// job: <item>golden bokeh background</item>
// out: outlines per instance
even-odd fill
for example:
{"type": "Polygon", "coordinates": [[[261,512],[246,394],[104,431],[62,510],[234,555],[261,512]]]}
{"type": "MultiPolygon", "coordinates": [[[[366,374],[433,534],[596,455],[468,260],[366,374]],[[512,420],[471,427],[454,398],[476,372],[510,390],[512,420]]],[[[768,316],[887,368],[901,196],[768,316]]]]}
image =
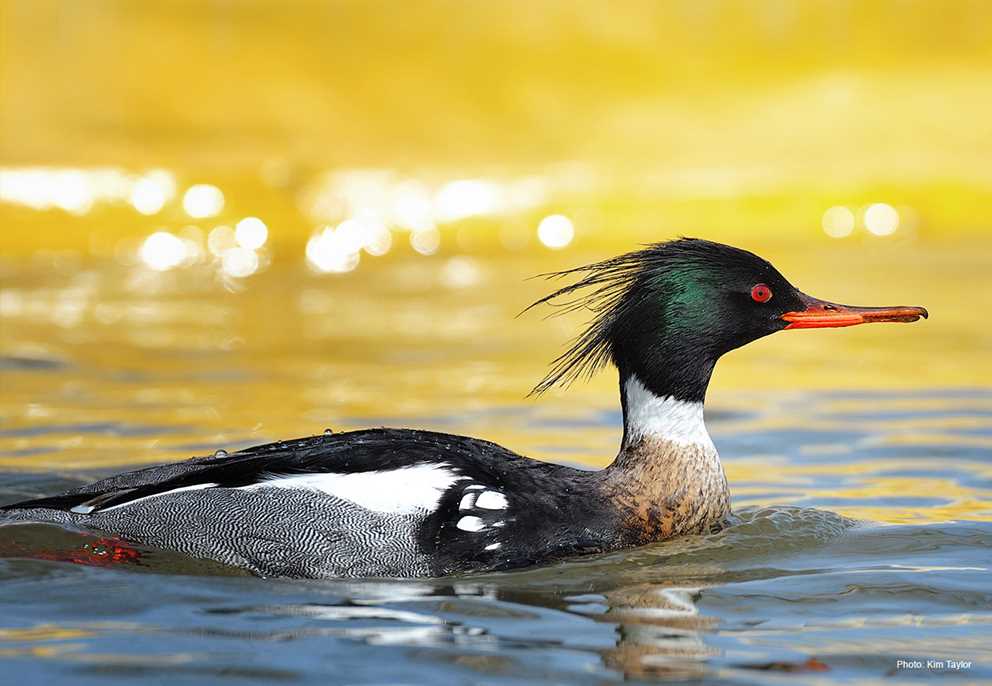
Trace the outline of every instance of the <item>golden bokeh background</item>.
{"type": "MultiPolygon", "coordinates": [[[[1,412],[7,425],[23,431],[57,419],[71,426],[174,424],[185,427],[165,436],[119,429],[3,439],[16,458],[0,457],[10,467],[103,466],[181,457],[206,445],[263,440],[370,423],[403,423],[477,434],[541,456],[552,443],[568,458],[599,464],[615,451],[616,427],[588,429],[563,447],[560,428],[511,414],[582,318],[513,317],[548,287],[529,275],[594,260],[684,233],[734,243],[768,257],[805,292],[844,303],[927,305],[933,316],[921,324],[779,335],[729,355],[718,369],[710,399],[720,409],[764,399],[770,424],[804,422],[803,389],[973,389],[992,384],[992,278],[992,5],[979,1],[893,0],[594,2],[467,2],[377,3],[317,0],[90,0],[0,0],[0,352],[18,365],[50,365],[54,375],[6,374],[1,412]]],[[[902,440],[987,446],[981,431],[966,439],[948,432],[985,426],[986,418],[966,414],[943,423],[866,421],[902,440]]],[[[578,408],[612,406],[616,380],[608,373],[537,403],[538,417],[567,417],[578,408]]],[[[890,398],[897,411],[984,406],[984,397],[938,395],[890,398]]],[[[896,521],[910,513],[869,514],[896,521]]],[[[959,505],[975,511],[973,493],[959,505]]]]}
{"type": "MultiPolygon", "coordinates": [[[[427,2],[406,6],[319,0],[167,0],[151,3],[113,0],[73,3],[52,0],[2,1],[2,161],[5,167],[118,168],[137,174],[152,168],[169,169],[180,187],[205,179],[222,187],[230,208],[273,218],[275,242],[304,241],[318,218],[301,206],[299,193],[327,170],[377,169],[434,185],[457,178],[537,178],[551,187],[522,200],[523,207],[556,203],[589,213],[578,244],[626,247],[630,240],[687,231],[733,239],[748,232],[820,242],[822,214],[833,205],[848,205],[856,214],[877,201],[905,209],[901,227],[928,237],[988,231],[992,177],[992,9],[976,1],[826,0],[804,3],[727,0],[622,3],[619,7],[587,2],[427,2]]],[[[18,212],[4,204],[4,252],[82,246],[82,231],[56,213],[39,232],[35,214],[18,212]]],[[[155,224],[96,201],[92,211],[107,212],[99,231],[116,235],[137,234],[155,224]]]]}

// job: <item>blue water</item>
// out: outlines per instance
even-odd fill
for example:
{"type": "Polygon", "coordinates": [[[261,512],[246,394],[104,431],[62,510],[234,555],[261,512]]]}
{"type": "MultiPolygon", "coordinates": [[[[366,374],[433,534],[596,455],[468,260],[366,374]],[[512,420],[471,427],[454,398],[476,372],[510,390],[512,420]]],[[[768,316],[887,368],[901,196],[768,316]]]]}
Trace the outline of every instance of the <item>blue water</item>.
{"type": "MultiPolygon", "coordinates": [[[[141,678],[168,683],[526,684],[697,681],[712,683],[973,683],[992,679],[992,533],[988,450],[970,440],[975,431],[958,431],[961,416],[989,425],[988,393],[941,391],[945,404],[913,412],[909,420],[941,424],[943,439],[909,443],[892,441],[886,422],[905,419],[885,403],[920,400],[921,394],[859,394],[866,407],[855,413],[831,413],[836,394],[806,394],[802,410],[814,420],[808,428],[764,428],[760,420],[775,407],[751,413],[717,409],[709,420],[731,477],[738,522],[723,532],[528,571],[423,581],[309,582],[245,577],[161,551],[146,551],[139,565],[92,566],[11,556],[12,541],[78,548],[78,535],[40,526],[0,528],[7,559],[0,559],[0,659],[20,683],[103,683],[141,678]],[[867,508],[889,523],[837,514],[867,508]],[[843,422],[844,432],[822,428],[832,421],[843,422]]],[[[67,474],[26,470],[0,475],[0,502],[54,492],[109,470],[67,474]]],[[[6,434],[41,442],[66,431],[169,437],[172,426],[64,424],[54,420],[36,423],[32,431],[6,434]]],[[[531,423],[540,430],[560,426],[523,407],[501,413],[504,420],[531,423]]],[[[616,420],[611,410],[595,410],[577,421],[600,427],[616,420]]],[[[422,417],[396,417],[397,424],[430,423],[422,417]]]]}

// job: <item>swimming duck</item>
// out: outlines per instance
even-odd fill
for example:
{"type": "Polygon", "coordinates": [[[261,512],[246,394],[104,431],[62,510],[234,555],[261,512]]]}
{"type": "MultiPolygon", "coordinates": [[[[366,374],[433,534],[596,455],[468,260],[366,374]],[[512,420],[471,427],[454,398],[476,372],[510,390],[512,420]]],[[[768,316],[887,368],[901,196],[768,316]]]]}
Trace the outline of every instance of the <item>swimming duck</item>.
{"type": "Polygon", "coordinates": [[[243,568],[257,575],[314,578],[351,577],[422,577],[523,567],[586,553],[606,552],[718,529],[730,517],[730,493],[718,453],[705,428],[703,402],[714,365],[723,354],[779,330],[849,326],[873,322],[910,322],[929,316],[923,307],[852,307],[819,300],[799,292],[768,262],[748,251],[704,240],[682,238],[549,276],[574,280],[537,302],[592,311],[592,321],[533,391],[538,393],[587,375],[612,362],[618,371],[624,430],[619,453],[607,469],[587,471],[527,458],[486,440],[421,430],[377,428],[290,440],[120,474],[59,495],[2,507],[5,522],[53,522],[243,568]]]}

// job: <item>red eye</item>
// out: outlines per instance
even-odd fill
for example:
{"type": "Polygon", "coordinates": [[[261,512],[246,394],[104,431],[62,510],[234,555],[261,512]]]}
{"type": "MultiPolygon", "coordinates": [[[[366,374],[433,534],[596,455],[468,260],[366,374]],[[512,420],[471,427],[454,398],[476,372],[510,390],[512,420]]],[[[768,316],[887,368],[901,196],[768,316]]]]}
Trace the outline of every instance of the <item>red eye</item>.
{"type": "Polygon", "coordinates": [[[751,288],[751,296],[754,301],[761,303],[769,301],[772,297],[772,291],[766,284],[758,284],[751,288]]]}

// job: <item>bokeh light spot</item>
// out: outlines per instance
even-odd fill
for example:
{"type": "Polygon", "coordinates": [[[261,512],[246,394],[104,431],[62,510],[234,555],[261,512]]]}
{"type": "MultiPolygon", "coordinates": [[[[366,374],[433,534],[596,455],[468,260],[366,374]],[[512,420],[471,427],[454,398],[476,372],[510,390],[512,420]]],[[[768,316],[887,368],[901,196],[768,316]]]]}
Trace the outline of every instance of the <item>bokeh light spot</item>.
{"type": "Polygon", "coordinates": [[[561,249],[569,245],[572,241],[574,237],[574,226],[571,220],[567,217],[561,214],[554,214],[548,216],[541,220],[538,227],[538,237],[542,244],[552,249],[561,249]]]}
{"type": "Polygon", "coordinates": [[[128,200],[134,209],[141,214],[148,216],[160,212],[165,205],[175,195],[175,181],[169,172],[162,170],[155,170],[137,179],[131,187],[128,200]]]}
{"type": "Polygon", "coordinates": [[[207,239],[207,246],[210,253],[216,257],[222,257],[226,251],[238,246],[235,230],[226,225],[220,225],[211,230],[207,239]]]}
{"type": "Polygon", "coordinates": [[[183,197],[183,208],[191,218],[206,218],[215,216],[222,211],[225,201],[222,191],[215,186],[207,184],[200,184],[189,187],[183,197]]]}
{"type": "Polygon", "coordinates": [[[829,237],[836,238],[842,238],[851,235],[855,227],[855,215],[848,207],[842,206],[833,206],[826,210],[823,215],[821,222],[823,230],[829,237]]]}
{"type": "Polygon", "coordinates": [[[438,250],[440,246],[440,232],[436,229],[426,229],[428,230],[415,231],[410,234],[410,243],[414,250],[420,254],[427,256],[435,254],[438,250]]]}
{"type": "Polygon", "coordinates": [[[306,247],[306,257],[309,265],[318,272],[327,273],[343,273],[352,271],[357,267],[360,261],[360,242],[356,242],[352,229],[348,227],[343,231],[329,227],[325,227],[310,238],[306,247]]]}
{"type": "Polygon", "coordinates": [[[225,250],[221,258],[221,267],[225,275],[237,278],[243,278],[252,275],[258,270],[259,264],[259,259],[257,253],[253,250],[243,247],[235,247],[225,250]]]}
{"type": "Polygon", "coordinates": [[[332,232],[339,249],[345,252],[352,253],[358,253],[364,246],[365,240],[363,223],[356,219],[349,219],[340,223],[332,232]]]}
{"type": "Polygon", "coordinates": [[[265,223],[260,219],[256,217],[246,217],[238,222],[235,227],[235,239],[240,247],[250,250],[258,250],[266,243],[268,236],[268,229],[265,223]]]}
{"type": "Polygon", "coordinates": [[[391,232],[385,223],[378,216],[370,215],[352,220],[357,228],[361,249],[374,256],[382,256],[389,252],[392,244],[391,232]]]}
{"type": "Polygon", "coordinates": [[[165,271],[173,268],[183,263],[187,256],[186,244],[181,238],[167,231],[158,231],[147,237],[140,248],[139,256],[144,263],[152,269],[159,271],[165,271]]]}
{"type": "Polygon", "coordinates": [[[864,224],[866,229],[871,233],[877,236],[885,236],[890,235],[896,232],[899,226],[899,215],[897,210],[889,204],[883,203],[876,203],[869,206],[864,213],[864,224]]]}

